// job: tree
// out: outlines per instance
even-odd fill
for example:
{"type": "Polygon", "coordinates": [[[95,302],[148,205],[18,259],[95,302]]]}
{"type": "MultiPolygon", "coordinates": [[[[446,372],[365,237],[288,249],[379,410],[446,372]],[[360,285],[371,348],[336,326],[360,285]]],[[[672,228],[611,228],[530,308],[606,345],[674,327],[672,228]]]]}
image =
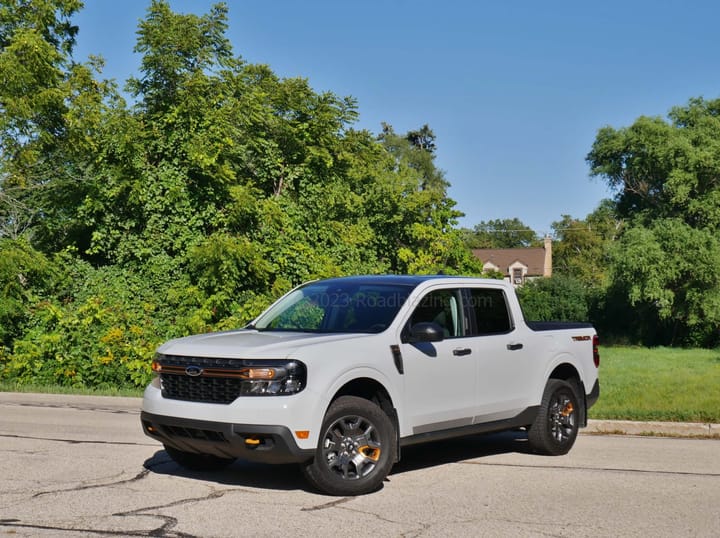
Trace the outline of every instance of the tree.
{"type": "MultiPolygon", "coordinates": [[[[609,301],[626,301],[626,307],[635,310],[636,316],[612,316],[616,319],[633,319],[625,330],[639,335],[646,342],[658,344],[714,345],[718,339],[716,328],[720,315],[720,279],[717,236],[720,228],[720,100],[707,100],[691,99],[686,106],[673,108],[667,119],[641,117],[628,128],[617,129],[606,127],[600,130],[587,158],[593,174],[604,178],[616,190],[617,214],[628,223],[621,237],[611,250],[609,301]]],[[[617,305],[607,302],[606,310],[617,310],[617,305]]]]}
{"type": "Polygon", "coordinates": [[[426,123],[419,130],[410,131],[404,135],[398,135],[390,124],[382,123],[382,132],[378,138],[384,146],[396,159],[398,170],[407,167],[419,173],[420,189],[425,190],[434,190],[445,193],[449,184],[446,180],[442,171],[436,168],[434,163],[436,146],[434,133],[426,123]]]}
{"type": "Polygon", "coordinates": [[[553,272],[575,278],[591,287],[607,285],[608,251],[611,244],[618,239],[622,231],[623,225],[622,221],[616,216],[615,205],[611,200],[603,200],[596,209],[584,219],[577,219],[567,215],[563,215],[561,220],[552,224],[556,241],[553,245],[553,272]]]}
{"type": "Polygon", "coordinates": [[[383,131],[377,138],[392,158],[376,193],[370,197],[373,208],[372,222],[381,242],[380,250],[383,259],[388,260],[390,271],[405,273],[482,273],[481,264],[463,243],[461,235],[455,227],[462,213],[454,209],[456,203],[447,197],[447,182],[442,171],[435,167],[435,136],[428,125],[399,136],[390,125],[383,123],[383,131]]]}
{"type": "Polygon", "coordinates": [[[615,288],[623,291],[630,305],[652,313],[652,318],[658,319],[659,327],[642,325],[645,320],[637,320],[643,327],[643,337],[648,343],[667,345],[681,344],[688,345],[715,345],[718,338],[717,329],[720,318],[720,243],[715,234],[703,229],[699,230],[678,219],[658,219],[649,227],[637,225],[629,229],[611,252],[612,281],[615,288]]]}
{"type": "Polygon", "coordinates": [[[720,99],[708,101],[698,98],[690,100],[687,106],[673,108],[669,114],[669,122],[659,118],[640,117],[630,127],[618,129],[607,127],[600,129],[587,159],[593,175],[603,177],[617,193],[617,209],[620,217],[638,219],[646,223],[659,218],[680,218],[692,227],[718,229],[720,225],[720,212],[717,207],[720,187],[720,99]]]}
{"type": "Polygon", "coordinates": [[[78,230],[77,203],[87,195],[86,183],[88,167],[97,159],[96,133],[102,128],[100,118],[105,102],[117,96],[112,82],[97,80],[103,62],[95,57],[85,64],[74,63],[71,56],[77,30],[70,22],[72,15],[83,6],[81,2],[72,0],[54,0],[14,1],[7,0],[0,6],[0,70],[4,75],[0,83],[0,217],[2,233],[10,237],[32,232],[34,243],[49,252],[72,240],[81,244],[83,232],[78,230]]]}
{"type": "Polygon", "coordinates": [[[527,248],[538,244],[538,235],[518,218],[510,219],[498,219],[487,221],[483,221],[476,225],[473,230],[463,230],[463,234],[465,242],[469,248],[527,248]]]}

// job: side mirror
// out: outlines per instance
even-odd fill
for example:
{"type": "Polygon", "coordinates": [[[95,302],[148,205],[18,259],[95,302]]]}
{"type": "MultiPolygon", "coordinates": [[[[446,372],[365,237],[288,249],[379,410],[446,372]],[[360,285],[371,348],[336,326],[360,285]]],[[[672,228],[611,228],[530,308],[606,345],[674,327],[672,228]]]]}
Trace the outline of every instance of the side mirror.
{"type": "Polygon", "coordinates": [[[439,342],[445,339],[444,331],[440,325],[434,322],[420,322],[410,327],[410,335],[409,342],[439,342]]]}

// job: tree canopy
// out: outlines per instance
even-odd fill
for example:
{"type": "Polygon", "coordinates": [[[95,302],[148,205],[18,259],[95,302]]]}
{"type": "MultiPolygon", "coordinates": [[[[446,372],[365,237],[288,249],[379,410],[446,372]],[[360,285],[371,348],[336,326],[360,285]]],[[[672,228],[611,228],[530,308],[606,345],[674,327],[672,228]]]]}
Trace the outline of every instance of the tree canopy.
{"type": "Polygon", "coordinates": [[[72,0],[2,1],[0,11],[0,68],[5,75],[0,82],[0,237],[7,258],[0,276],[5,301],[0,316],[6,325],[0,335],[0,362],[6,375],[42,377],[67,384],[110,383],[112,376],[94,379],[85,364],[100,361],[112,372],[143,382],[154,346],[168,337],[197,331],[240,326],[254,317],[273,298],[305,280],[343,274],[393,272],[424,273],[480,273],[479,263],[464,245],[456,224],[460,214],[447,194],[448,181],[435,165],[436,137],[428,125],[401,135],[384,123],[380,136],[352,127],[358,116],[355,99],[314,90],[305,78],[280,78],[267,66],[249,64],[234,53],[227,37],[228,6],[220,2],[203,15],[175,14],[166,1],[153,0],[139,26],[135,51],[141,55],[140,73],[126,82],[127,102],[114,81],[102,79],[102,59],[76,63],[72,56],[76,28],[69,23],[83,4],[72,0]],[[77,327],[95,338],[93,345],[81,343],[77,327]]]}
{"type": "Polygon", "coordinates": [[[537,233],[521,221],[518,217],[513,218],[498,219],[486,221],[482,221],[471,229],[464,229],[463,234],[465,242],[470,248],[526,248],[540,244],[537,233]]]}
{"type": "Polygon", "coordinates": [[[587,159],[594,175],[604,178],[616,192],[616,213],[626,221],[626,231],[610,252],[611,293],[614,301],[626,301],[629,307],[646,314],[633,320],[635,331],[654,343],[671,344],[675,343],[713,345],[718,342],[717,322],[720,317],[718,266],[720,252],[717,239],[720,228],[720,101],[694,98],[685,106],[672,108],[667,119],[640,117],[629,127],[618,129],[607,127],[600,130],[587,159]]]}

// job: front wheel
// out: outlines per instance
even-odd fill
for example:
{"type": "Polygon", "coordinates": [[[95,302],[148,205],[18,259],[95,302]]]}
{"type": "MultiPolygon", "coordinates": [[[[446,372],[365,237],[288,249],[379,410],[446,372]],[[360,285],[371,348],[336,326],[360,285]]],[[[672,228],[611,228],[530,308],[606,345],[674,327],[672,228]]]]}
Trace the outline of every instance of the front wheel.
{"type": "Polygon", "coordinates": [[[391,420],[379,406],[365,399],[352,396],[342,396],[332,403],[325,417],[314,459],[302,468],[304,476],[313,486],[326,493],[333,495],[361,495],[378,489],[390,470],[395,460],[396,450],[396,432],[391,420]]]}
{"type": "Polygon", "coordinates": [[[531,449],[535,452],[546,455],[564,455],[572,448],[578,434],[580,406],[575,387],[566,381],[550,378],[545,389],[538,414],[528,433],[528,439],[531,449]]]}

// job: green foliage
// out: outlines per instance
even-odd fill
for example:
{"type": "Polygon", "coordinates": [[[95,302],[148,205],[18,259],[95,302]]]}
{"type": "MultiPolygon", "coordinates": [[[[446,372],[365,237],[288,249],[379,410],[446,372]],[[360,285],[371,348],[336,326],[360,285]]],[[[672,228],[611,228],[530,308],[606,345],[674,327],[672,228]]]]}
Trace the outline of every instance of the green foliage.
{"type": "Polygon", "coordinates": [[[659,118],[640,117],[631,127],[619,129],[607,127],[600,130],[587,159],[594,175],[604,177],[610,186],[617,189],[618,214],[622,217],[642,218],[646,222],[661,218],[677,218],[696,228],[708,227],[714,229],[720,226],[719,184],[717,172],[720,168],[720,100],[692,99],[687,106],[674,108],[669,115],[669,122],[659,118]]]}
{"type": "Polygon", "coordinates": [[[95,269],[68,253],[64,253],[55,260],[56,280],[56,292],[53,297],[35,301],[30,307],[24,333],[13,341],[12,347],[0,358],[0,377],[12,379],[22,382],[47,383],[80,387],[114,387],[141,386],[150,380],[149,360],[157,346],[167,337],[178,336],[184,322],[177,307],[159,295],[153,288],[149,275],[140,275],[113,267],[95,269]]]}
{"type": "Polygon", "coordinates": [[[535,246],[539,243],[537,234],[518,218],[510,219],[498,219],[487,221],[483,221],[476,225],[472,230],[466,229],[463,230],[463,237],[466,245],[470,248],[524,248],[535,246]]]}
{"type": "Polygon", "coordinates": [[[618,216],[627,220],[626,229],[620,240],[609,251],[610,284],[604,306],[604,321],[614,334],[629,333],[649,344],[715,345],[718,341],[717,324],[720,313],[720,279],[717,237],[720,227],[720,100],[692,99],[686,106],[673,108],[668,119],[642,117],[629,127],[616,130],[610,127],[601,129],[587,158],[594,175],[602,176],[617,191],[616,208],[618,216]]]}
{"type": "Polygon", "coordinates": [[[0,239],[0,349],[11,344],[12,339],[21,334],[31,314],[30,310],[43,296],[47,296],[52,291],[53,283],[55,278],[53,266],[45,256],[31,247],[26,241],[16,240],[0,239]]]}
{"type": "Polygon", "coordinates": [[[30,29],[38,33],[44,41],[60,52],[70,53],[75,43],[75,37],[79,29],[71,24],[71,16],[83,7],[83,3],[79,0],[1,0],[0,5],[0,47],[4,48],[10,45],[18,31],[30,29]]]}
{"type": "Polygon", "coordinates": [[[600,288],[608,285],[608,249],[621,235],[624,223],[616,216],[614,203],[610,200],[603,200],[597,208],[583,220],[574,218],[568,215],[563,215],[562,220],[552,223],[556,241],[553,244],[553,273],[574,277],[592,288],[600,288]]]}
{"type": "Polygon", "coordinates": [[[1,334],[0,377],[27,383],[42,382],[73,386],[140,386],[148,380],[151,355],[158,342],[187,333],[236,328],[255,318],[273,299],[305,280],[347,274],[394,272],[480,273],[481,269],[454,227],[460,214],[446,194],[448,183],[435,165],[435,135],[427,125],[401,136],[386,124],[380,137],[350,128],[357,117],[356,100],[313,90],[305,78],[280,79],[266,66],[251,65],[234,56],[227,36],[227,6],[219,3],[203,16],[173,13],[167,1],[153,0],[139,26],[136,50],[141,56],[140,76],[126,82],[133,105],[122,100],[113,81],[101,80],[102,59],[92,58],[85,64],[74,63],[70,55],[76,30],[67,21],[82,4],[69,0],[0,3],[0,68],[7,75],[0,80],[0,237],[18,240],[3,246],[10,252],[0,270],[6,300],[0,309],[1,334]]]}
{"type": "Polygon", "coordinates": [[[657,318],[663,334],[659,335],[652,328],[650,334],[664,344],[713,345],[717,340],[717,327],[720,320],[720,273],[717,269],[720,265],[720,244],[714,234],[704,229],[695,229],[676,219],[664,219],[654,222],[651,227],[635,226],[627,231],[617,246],[612,251],[613,285],[625,294],[630,306],[651,310],[657,318]]]}
{"type": "Polygon", "coordinates": [[[561,275],[554,275],[551,277],[532,280],[517,289],[518,298],[521,304],[526,319],[536,321],[589,321],[589,308],[591,297],[587,289],[581,281],[572,277],[561,275]]]}

